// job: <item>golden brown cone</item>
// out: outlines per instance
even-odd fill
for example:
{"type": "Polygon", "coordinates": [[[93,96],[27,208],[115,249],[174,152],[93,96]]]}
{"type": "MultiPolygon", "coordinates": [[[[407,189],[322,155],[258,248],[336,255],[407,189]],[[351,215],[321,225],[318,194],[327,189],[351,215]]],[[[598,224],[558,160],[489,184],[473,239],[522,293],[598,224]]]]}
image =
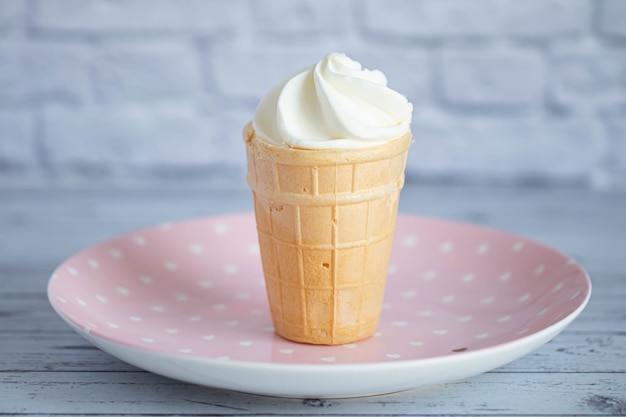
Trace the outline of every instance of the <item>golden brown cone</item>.
{"type": "Polygon", "coordinates": [[[376,330],[380,317],[400,191],[403,184],[407,152],[411,142],[410,133],[382,145],[360,149],[341,149],[311,150],[276,146],[258,137],[250,122],[244,130],[248,161],[248,182],[253,192],[257,228],[267,292],[274,326],[278,334],[292,341],[316,344],[334,345],[354,342],[371,336],[376,330]]]}

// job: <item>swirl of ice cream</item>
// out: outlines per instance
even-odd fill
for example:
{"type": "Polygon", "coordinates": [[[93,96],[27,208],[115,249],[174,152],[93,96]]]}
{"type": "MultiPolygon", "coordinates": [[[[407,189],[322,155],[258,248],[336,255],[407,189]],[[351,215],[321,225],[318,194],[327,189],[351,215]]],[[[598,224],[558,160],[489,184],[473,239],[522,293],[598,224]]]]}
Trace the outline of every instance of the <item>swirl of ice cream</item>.
{"type": "Polygon", "coordinates": [[[310,149],[360,148],[375,145],[400,137],[409,131],[413,107],[403,95],[387,87],[387,79],[381,71],[363,69],[361,64],[348,58],[345,54],[331,53],[311,68],[301,72],[285,80],[272,89],[261,101],[257,108],[253,121],[253,126],[257,135],[276,145],[310,149]]]}

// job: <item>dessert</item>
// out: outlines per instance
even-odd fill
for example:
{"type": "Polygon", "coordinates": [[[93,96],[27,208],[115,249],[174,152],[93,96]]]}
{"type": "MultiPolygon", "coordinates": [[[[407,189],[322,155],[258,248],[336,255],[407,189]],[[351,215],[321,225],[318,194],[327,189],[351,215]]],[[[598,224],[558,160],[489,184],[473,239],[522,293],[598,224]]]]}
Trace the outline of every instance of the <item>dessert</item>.
{"type": "Polygon", "coordinates": [[[366,70],[343,54],[334,53],[328,55],[312,67],[282,81],[262,99],[251,122],[244,129],[248,163],[248,182],[253,193],[258,235],[268,298],[276,332],[284,338],[297,342],[332,345],[354,342],[369,337],[375,332],[380,317],[400,191],[403,184],[407,152],[411,142],[410,126],[412,106],[405,97],[387,87],[385,77],[381,72],[366,70]]]}

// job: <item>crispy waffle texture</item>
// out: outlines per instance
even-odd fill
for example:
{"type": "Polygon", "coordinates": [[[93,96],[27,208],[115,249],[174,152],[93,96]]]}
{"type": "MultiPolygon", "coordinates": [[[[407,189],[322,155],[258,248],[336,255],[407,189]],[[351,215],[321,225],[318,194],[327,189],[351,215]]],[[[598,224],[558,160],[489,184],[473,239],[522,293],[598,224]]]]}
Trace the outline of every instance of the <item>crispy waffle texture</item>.
{"type": "Polygon", "coordinates": [[[248,162],[248,181],[253,193],[257,228],[268,299],[276,332],[284,338],[297,342],[331,345],[350,343],[369,337],[376,331],[380,317],[400,191],[403,184],[407,152],[411,142],[411,133],[381,145],[361,149],[313,150],[274,146],[256,135],[252,125],[248,124],[244,130],[248,162]]]}

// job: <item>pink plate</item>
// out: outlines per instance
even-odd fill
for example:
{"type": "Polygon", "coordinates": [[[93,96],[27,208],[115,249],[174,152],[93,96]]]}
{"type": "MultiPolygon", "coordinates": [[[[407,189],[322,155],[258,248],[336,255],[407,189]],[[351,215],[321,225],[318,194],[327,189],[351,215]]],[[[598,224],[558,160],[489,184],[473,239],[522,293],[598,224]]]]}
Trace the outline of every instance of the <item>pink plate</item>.
{"type": "Polygon", "coordinates": [[[53,274],[48,287],[49,300],[60,316],[92,343],[123,360],[153,372],[194,383],[270,395],[309,397],[344,397],[389,392],[464,378],[501,366],[529,352],[556,336],[581,312],[590,297],[591,287],[587,274],[574,260],[549,248],[519,236],[472,225],[406,215],[399,215],[380,330],[371,338],[352,344],[331,347],[296,344],[274,334],[265,293],[253,214],[238,214],[212,217],[162,225],[123,235],[85,250],[65,261],[53,274]]]}

